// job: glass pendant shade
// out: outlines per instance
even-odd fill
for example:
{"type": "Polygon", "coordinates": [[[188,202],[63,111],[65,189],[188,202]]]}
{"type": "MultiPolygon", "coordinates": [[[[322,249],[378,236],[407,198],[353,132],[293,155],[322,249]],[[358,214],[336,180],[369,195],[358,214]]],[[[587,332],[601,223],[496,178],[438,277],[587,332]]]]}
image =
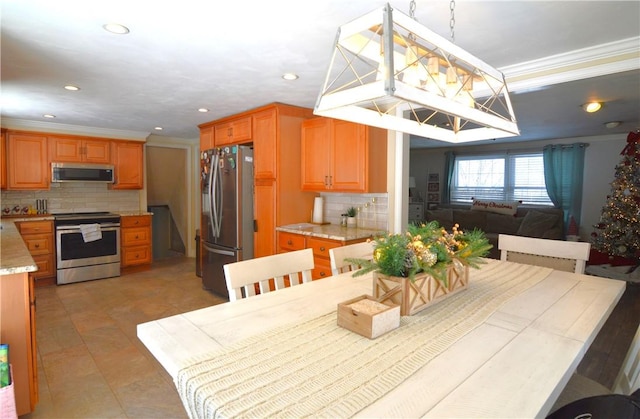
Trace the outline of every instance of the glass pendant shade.
{"type": "Polygon", "coordinates": [[[517,136],[519,132],[503,74],[497,70],[388,5],[382,7],[341,26],[338,31],[327,75],[314,109],[316,115],[330,117],[453,143],[517,136]]]}

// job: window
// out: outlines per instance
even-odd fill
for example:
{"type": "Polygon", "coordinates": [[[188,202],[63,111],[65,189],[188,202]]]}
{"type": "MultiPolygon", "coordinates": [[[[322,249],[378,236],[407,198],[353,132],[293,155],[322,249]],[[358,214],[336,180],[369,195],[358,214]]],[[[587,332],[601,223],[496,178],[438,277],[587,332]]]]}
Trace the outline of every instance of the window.
{"type": "Polygon", "coordinates": [[[543,157],[541,153],[527,153],[492,155],[456,156],[453,177],[451,185],[451,203],[470,203],[472,198],[483,199],[513,201],[520,201],[524,204],[533,205],[553,205],[546,191],[544,171],[543,157]]]}

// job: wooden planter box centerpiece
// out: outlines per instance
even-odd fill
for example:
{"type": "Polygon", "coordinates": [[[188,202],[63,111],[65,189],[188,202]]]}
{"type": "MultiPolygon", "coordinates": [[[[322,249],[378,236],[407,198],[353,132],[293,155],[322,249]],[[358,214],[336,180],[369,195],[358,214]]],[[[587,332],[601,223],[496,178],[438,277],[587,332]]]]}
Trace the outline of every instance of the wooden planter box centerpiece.
{"type": "Polygon", "coordinates": [[[375,271],[373,277],[373,293],[376,300],[383,303],[396,304],[400,305],[400,315],[404,316],[416,314],[430,305],[462,290],[468,288],[469,267],[465,266],[458,272],[452,267],[447,268],[447,279],[445,283],[425,273],[416,274],[413,280],[403,277],[387,276],[375,271]]]}
{"type": "Polygon", "coordinates": [[[467,232],[460,231],[456,223],[449,232],[434,221],[419,225],[411,224],[405,233],[381,235],[376,238],[372,259],[346,259],[350,262],[362,266],[352,275],[357,276],[373,271],[373,296],[378,302],[401,305],[400,314],[404,316],[415,314],[434,303],[467,288],[469,283],[469,268],[479,268],[480,264],[485,263],[484,258],[492,247],[483,231],[477,229],[467,232]]]}
{"type": "Polygon", "coordinates": [[[396,304],[379,302],[367,295],[363,295],[338,304],[337,315],[337,325],[352,331],[368,338],[373,339],[398,327],[400,320],[400,306],[396,304]]]}

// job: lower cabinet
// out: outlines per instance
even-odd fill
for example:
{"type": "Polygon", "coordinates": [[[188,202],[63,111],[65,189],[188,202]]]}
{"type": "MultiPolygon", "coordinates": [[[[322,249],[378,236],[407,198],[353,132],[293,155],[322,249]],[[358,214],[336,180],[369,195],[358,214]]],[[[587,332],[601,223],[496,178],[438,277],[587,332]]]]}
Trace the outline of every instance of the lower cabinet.
{"type": "Polygon", "coordinates": [[[31,221],[16,222],[16,225],[24,241],[27,248],[32,256],[38,267],[37,271],[30,274],[35,280],[36,286],[43,285],[50,285],[55,283],[56,272],[55,243],[53,221],[43,220],[31,221]]]}
{"type": "Polygon", "coordinates": [[[330,259],[329,250],[333,248],[365,241],[368,239],[365,238],[347,241],[321,238],[292,233],[278,231],[278,237],[279,253],[304,249],[309,248],[313,249],[314,261],[315,268],[312,272],[312,279],[315,280],[324,278],[332,275],[330,263],[330,259]]]}
{"type": "Polygon", "coordinates": [[[138,215],[134,216],[121,216],[121,268],[143,265],[150,265],[152,261],[152,243],[151,220],[151,215],[138,215]]]}
{"type": "MultiPolygon", "coordinates": [[[[0,342],[9,344],[15,401],[15,405],[18,416],[27,414],[33,411],[38,400],[37,354],[36,349],[35,310],[35,297],[33,276],[26,273],[0,275],[0,342]]],[[[0,411],[3,406],[0,402],[0,411]]],[[[1,413],[0,417],[5,417],[1,413]]]]}

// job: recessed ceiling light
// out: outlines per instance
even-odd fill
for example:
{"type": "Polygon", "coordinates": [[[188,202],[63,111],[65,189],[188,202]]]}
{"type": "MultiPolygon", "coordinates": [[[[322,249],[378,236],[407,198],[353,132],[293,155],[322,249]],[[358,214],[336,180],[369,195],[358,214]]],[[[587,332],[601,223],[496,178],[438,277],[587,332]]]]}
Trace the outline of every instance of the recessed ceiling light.
{"type": "Polygon", "coordinates": [[[198,112],[204,113],[209,112],[209,109],[205,108],[200,108],[199,107],[198,112]]]}
{"type": "Polygon", "coordinates": [[[103,28],[109,32],[116,34],[128,34],[130,30],[126,27],[120,24],[114,23],[109,23],[104,25],[103,24],[103,28]]]}
{"type": "Polygon", "coordinates": [[[609,121],[611,122],[606,122],[604,125],[605,127],[610,129],[618,127],[621,123],[621,121],[609,121]]]}
{"type": "Polygon", "coordinates": [[[51,114],[44,114],[43,117],[48,118],[56,118],[56,116],[51,114]]]}
{"type": "Polygon", "coordinates": [[[159,131],[163,130],[163,128],[159,126],[158,126],[154,128],[155,130],[159,131]]]}
{"type": "Polygon", "coordinates": [[[79,87],[72,85],[66,85],[63,87],[67,90],[72,91],[79,91],[80,89],[79,87]]]}
{"type": "Polygon", "coordinates": [[[282,78],[286,80],[295,80],[299,78],[300,77],[296,74],[292,73],[286,73],[282,75],[282,78]]]}
{"type": "Polygon", "coordinates": [[[582,107],[586,112],[591,113],[596,112],[602,108],[603,104],[604,103],[598,102],[590,102],[582,105],[582,107]]]}

